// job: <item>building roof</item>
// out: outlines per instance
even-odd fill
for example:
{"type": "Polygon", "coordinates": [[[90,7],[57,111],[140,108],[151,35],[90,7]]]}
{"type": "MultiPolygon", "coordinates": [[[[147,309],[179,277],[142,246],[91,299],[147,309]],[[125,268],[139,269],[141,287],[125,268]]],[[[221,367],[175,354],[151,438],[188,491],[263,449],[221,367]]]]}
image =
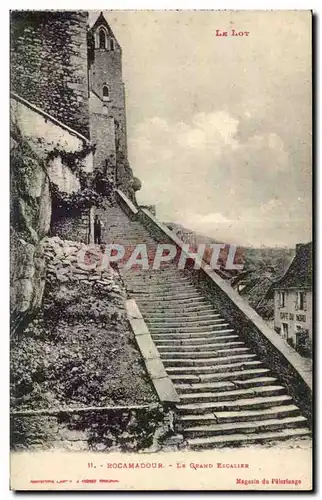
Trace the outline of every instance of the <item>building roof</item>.
{"type": "Polygon", "coordinates": [[[106,31],[108,36],[114,39],[116,49],[121,53],[122,53],[122,49],[113,31],[107,21],[102,11],[100,14],[97,18],[93,25],[89,28],[88,33],[88,42],[89,48],[94,48],[94,33],[98,27],[102,26],[104,27],[106,31]]]}
{"type": "Polygon", "coordinates": [[[290,265],[284,276],[276,283],[274,288],[280,288],[278,289],[289,288],[312,288],[312,242],[305,244],[300,244],[296,245],[296,253],[293,260],[290,265]]]}
{"type": "Polygon", "coordinates": [[[104,26],[106,28],[108,35],[112,37],[117,41],[117,40],[113,32],[104,15],[102,11],[101,10],[100,14],[93,25],[93,26],[90,27],[89,32],[92,33],[100,26],[104,26]]]}

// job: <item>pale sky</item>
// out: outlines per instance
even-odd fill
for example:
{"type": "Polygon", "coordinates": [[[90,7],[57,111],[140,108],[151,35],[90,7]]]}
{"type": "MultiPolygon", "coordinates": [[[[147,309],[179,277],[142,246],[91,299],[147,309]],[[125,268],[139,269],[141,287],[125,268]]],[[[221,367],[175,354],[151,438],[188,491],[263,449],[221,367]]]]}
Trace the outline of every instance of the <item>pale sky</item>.
{"type": "MultiPolygon", "coordinates": [[[[294,246],[297,242],[311,241],[311,32],[309,11],[229,12],[225,11],[105,11],[105,16],[123,49],[123,78],[126,88],[126,98],[129,160],[135,175],[142,180],[142,188],[137,197],[140,204],[155,204],[158,217],[164,221],[172,221],[226,242],[244,245],[294,246]],[[215,37],[216,30],[229,31],[233,28],[250,32],[248,37],[215,37]]],[[[90,21],[94,21],[98,13],[90,12],[90,21]]]]}

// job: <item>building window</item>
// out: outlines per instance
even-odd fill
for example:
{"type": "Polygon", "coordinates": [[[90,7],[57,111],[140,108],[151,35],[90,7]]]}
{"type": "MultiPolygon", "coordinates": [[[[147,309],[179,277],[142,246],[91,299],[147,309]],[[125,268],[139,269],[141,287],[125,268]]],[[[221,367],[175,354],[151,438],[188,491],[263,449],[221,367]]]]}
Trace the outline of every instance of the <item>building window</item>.
{"type": "Polygon", "coordinates": [[[286,339],[288,339],[288,332],[289,334],[288,328],[288,324],[286,323],[282,323],[282,336],[286,339]]]}
{"type": "Polygon", "coordinates": [[[103,101],[107,101],[111,100],[108,98],[110,98],[109,87],[106,85],[104,85],[103,88],[103,101]]]}
{"type": "Polygon", "coordinates": [[[110,50],[112,51],[116,50],[115,49],[114,39],[110,39],[110,50]]]}
{"type": "Polygon", "coordinates": [[[284,291],[280,291],[279,294],[279,305],[281,308],[285,307],[286,303],[286,292],[284,291]]]}
{"type": "Polygon", "coordinates": [[[102,29],[100,29],[99,32],[99,48],[102,49],[106,49],[106,35],[104,30],[102,29]]]}
{"type": "Polygon", "coordinates": [[[306,310],[306,296],[305,292],[297,292],[296,297],[296,309],[298,310],[302,310],[302,311],[306,310]]]}

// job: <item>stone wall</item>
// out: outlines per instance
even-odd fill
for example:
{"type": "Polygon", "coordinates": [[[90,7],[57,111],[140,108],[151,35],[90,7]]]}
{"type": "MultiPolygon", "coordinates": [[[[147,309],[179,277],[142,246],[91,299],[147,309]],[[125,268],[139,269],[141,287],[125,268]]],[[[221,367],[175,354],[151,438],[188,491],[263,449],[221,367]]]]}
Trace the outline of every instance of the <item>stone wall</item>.
{"type": "Polygon", "coordinates": [[[90,101],[91,119],[91,137],[92,143],[96,146],[94,158],[94,168],[104,173],[106,170],[106,162],[108,162],[108,170],[106,173],[108,177],[115,185],[116,146],[115,129],[115,121],[113,117],[108,115],[106,110],[104,110],[102,102],[97,103],[100,99],[91,91],[90,101]]]}
{"type": "Polygon", "coordinates": [[[60,237],[61,239],[72,240],[85,243],[89,243],[90,239],[90,209],[86,208],[82,210],[72,210],[68,211],[64,208],[60,209],[56,208],[53,214],[51,222],[50,233],[51,235],[60,237]]]}
{"type": "Polygon", "coordinates": [[[208,266],[206,270],[192,271],[195,282],[213,303],[225,319],[233,324],[237,334],[270,369],[273,375],[277,377],[284,385],[310,424],[312,421],[312,392],[311,369],[309,363],[284,342],[276,332],[267,326],[257,313],[222,279],[208,266]]]}
{"type": "Polygon", "coordinates": [[[121,50],[117,44],[114,51],[110,51],[102,49],[94,49],[94,59],[89,69],[89,75],[90,87],[97,96],[103,99],[103,85],[107,83],[109,90],[109,100],[102,102],[102,110],[105,106],[107,116],[112,116],[119,125],[122,137],[122,151],[127,157],[126,140],[126,129],[125,100],[124,87],[122,79],[122,59],[121,50]]]}
{"type": "MultiPolygon", "coordinates": [[[[44,113],[27,101],[13,96],[10,103],[11,107],[11,198],[10,202],[11,248],[10,262],[11,294],[11,310],[14,317],[19,317],[23,314],[28,314],[33,312],[40,306],[44,287],[44,263],[38,248],[40,240],[49,232],[52,215],[52,204],[53,192],[67,194],[78,193],[81,189],[79,176],[82,172],[85,176],[93,170],[92,154],[88,149],[89,143],[76,132],[63,126],[54,119],[52,120],[44,113]],[[66,155],[71,162],[75,158],[81,157],[77,164],[70,165],[66,163],[66,155]]],[[[63,232],[67,237],[67,229],[63,232]]]]}
{"type": "Polygon", "coordinates": [[[88,80],[87,65],[87,12],[51,11],[11,11],[11,90],[85,136],[89,138],[88,80]]]}
{"type": "Polygon", "coordinates": [[[94,451],[99,452],[114,451],[136,452],[141,450],[156,451],[159,441],[162,436],[166,437],[171,431],[171,418],[160,404],[131,407],[115,407],[105,408],[95,407],[86,409],[39,412],[16,412],[11,415],[11,437],[12,449],[17,450],[29,449],[28,450],[60,449],[72,451],[94,451]]]}

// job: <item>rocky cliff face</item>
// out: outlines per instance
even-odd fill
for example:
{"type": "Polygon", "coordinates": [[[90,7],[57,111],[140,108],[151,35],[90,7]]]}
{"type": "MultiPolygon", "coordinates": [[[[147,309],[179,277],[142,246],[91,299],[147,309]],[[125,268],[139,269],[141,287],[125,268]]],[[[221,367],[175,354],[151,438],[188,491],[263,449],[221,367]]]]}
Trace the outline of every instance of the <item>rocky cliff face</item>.
{"type": "Polygon", "coordinates": [[[49,180],[44,168],[42,160],[32,151],[27,142],[16,136],[12,141],[11,158],[11,223],[10,244],[11,248],[10,261],[11,311],[13,315],[13,322],[20,321],[22,315],[26,314],[40,306],[43,292],[45,271],[44,262],[38,247],[40,239],[49,231],[51,215],[51,200],[49,186],[49,180]]]}
{"type": "Polygon", "coordinates": [[[86,140],[41,113],[26,101],[13,98],[11,102],[11,202],[10,206],[11,214],[10,222],[11,228],[11,260],[10,264],[11,290],[11,308],[14,330],[22,319],[35,311],[41,304],[44,286],[45,267],[39,244],[43,237],[50,231],[53,203],[57,196],[63,199],[81,195],[85,177],[90,177],[92,166],[92,153],[86,140]]]}

